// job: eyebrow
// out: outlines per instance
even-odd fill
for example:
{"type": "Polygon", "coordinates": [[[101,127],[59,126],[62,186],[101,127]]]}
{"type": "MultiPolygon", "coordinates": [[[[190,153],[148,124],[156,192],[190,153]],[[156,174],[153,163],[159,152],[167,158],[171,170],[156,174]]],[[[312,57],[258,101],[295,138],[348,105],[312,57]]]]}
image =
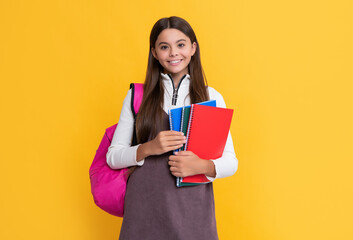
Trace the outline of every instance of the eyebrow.
{"type": "MultiPolygon", "coordinates": [[[[168,46],[168,43],[166,42],[160,42],[158,45],[158,46],[162,44],[167,44],[168,46]]],[[[178,39],[180,40],[176,41],[176,43],[180,42],[181,41],[187,41],[184,39],[178,39]]]]}

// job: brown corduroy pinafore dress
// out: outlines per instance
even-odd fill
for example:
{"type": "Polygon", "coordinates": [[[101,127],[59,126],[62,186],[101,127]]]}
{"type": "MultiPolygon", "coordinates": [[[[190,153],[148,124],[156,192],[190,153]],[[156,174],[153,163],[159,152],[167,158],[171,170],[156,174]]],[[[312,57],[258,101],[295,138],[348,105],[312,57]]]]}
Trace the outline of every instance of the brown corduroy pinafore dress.
{"type": "MultiPolygon", "coordinates": [[[[124,216],[119,239],[124,240],[206,240],[214,240],[218,239],[216,224],[213,188],[212,183],[195,186],[176,188],[176,178],[171,174],[168,163],[168,158],[173,152],[169,152],[161,155],[150,156],[146,158],[143,166],[136,168],[129,178],[126,192],[124,210],[124,216]]],[[[163,122],[160,131],[169,130],[169,124],[168,115],[164,113],[163,122]]]]}

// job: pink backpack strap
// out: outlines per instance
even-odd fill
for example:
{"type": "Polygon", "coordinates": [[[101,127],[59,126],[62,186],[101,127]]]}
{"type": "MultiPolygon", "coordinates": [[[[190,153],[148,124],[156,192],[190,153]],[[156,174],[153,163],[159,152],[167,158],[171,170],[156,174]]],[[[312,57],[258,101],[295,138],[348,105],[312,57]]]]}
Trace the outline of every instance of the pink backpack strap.
{"type": "Polygon", "coordinates": [[[114,125],[106,129],[105,136],[109,141],[109,143],[111,143],[113,136],[117,126],[117,124],[114,125]]]}
{"type": "Polygon", "coordinates": [[[136,116],[138,112],[142,101],[143,95],[143,84],[137,83],[133,83],[129,85],[132,91],[131,104],[131,109],[134,116],[135,121],[134,122],[134,129],[133,134],[132,145],[136,145],[137,144],[136,127],[136,116]]]}
{"type": "MultiPolygon", "coordinates": [[[[143,95],[143,84],[139,83],[131,83],[130,86],[131,90],[132,88],[131,107],[135,120],[140,107],[142,101],[143,95]]],[[[117,125],[117,124],[114,125],[106,129],[106,137],[107,137],[110,143],[112,139],[117,125]]],[[[135,132],[135,127],[134,130],[134,135],[133,139],[137,140],[136,139],[135,132]]]]}
{"type": "Polygon", "coordinates": [[[143,95],[143,84],[139,83],[132,83],[131,82],[130,87],[132,91],[131,104],[131,109],[134,115],[135,120],[138,112],[142,101],[143,95]]]}

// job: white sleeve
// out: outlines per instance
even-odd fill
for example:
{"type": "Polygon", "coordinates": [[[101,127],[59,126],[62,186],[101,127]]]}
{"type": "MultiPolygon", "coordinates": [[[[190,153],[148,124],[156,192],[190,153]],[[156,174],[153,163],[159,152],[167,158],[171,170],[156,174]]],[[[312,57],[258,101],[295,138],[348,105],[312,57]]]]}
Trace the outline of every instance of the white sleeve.
{"type": "Polygon", "coordinates": [[[113,169],[117,169],[124,168],[136,165],[140,166],[144,164],[144,159],[138,162],[136,160],[136,155],[137,149],[140,144],[135,146],[131,146],[132,142],[133,133],[134,127],[134,119],[133,114],[131,108],[131,100],[132,90],[130,89],[127,94],[124,100],[118,124],[116,129],[110,146],[106,155],[107,160],[107,164],[113,169]]]}
{"type": "MultiPolygon", "coordinates": [[[[237,171],[238,167],[238,160],[236,157],[235,153],[232,139],[230,131],[229,131],[224,151],[222,157],[214,160],[212,160],[215,166],[216,173],[216,177],[214,178],[207,176],[207,177],[210,181],[214,181],[217,178],[224,178],[230,176],[231,176],[237,171]]],[[[221,94],[212,89],[208,88],[213,93],[212,95],[210,91],[210,98],[216,100],[217,107],[227,108],[224,100],[221,94]]]]}

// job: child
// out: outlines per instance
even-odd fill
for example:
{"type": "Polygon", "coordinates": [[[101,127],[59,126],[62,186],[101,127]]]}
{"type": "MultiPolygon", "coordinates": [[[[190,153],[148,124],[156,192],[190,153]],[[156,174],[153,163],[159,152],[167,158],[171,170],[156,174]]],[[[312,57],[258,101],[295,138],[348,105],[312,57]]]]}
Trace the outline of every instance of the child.
{"type": "Polygon", "coordinates": [[[131,147],[134,128],[134,118],[130,107],[131,97],[130,89],[124,101],[118,125],[107,154],[107,164],[114,169],[137,166],[130,176],[127,185],[124,209],[124,216],[119,239],[138,240],[144,239],[163,240],[161,239],[179,240],[218,239],[215,216],[213,189],[212,183],[188,187],[177,188],[175,177],[184,177],[199,174],[205,174],[209,180],[231,176],[236,172],[238,164],[235,154],[232,139],[229,133],[224,152],[221,158],[209,161],[201,159],[190,151],[182,151],[173,156],[172,150],[178,149],[185,143],[186,139],[183,133],[169,130],[168,109],[184,106],[216,98],[217,107],[226,107],[222,96],[214,89],[206,85],[200,59],[200,48],[193,29],[184,19],[175,16],[158,20],[153,27],[150,36],[150,47],[147,72],[144,87],[143,99],[136,120],[137,145],[131,147]]]}

